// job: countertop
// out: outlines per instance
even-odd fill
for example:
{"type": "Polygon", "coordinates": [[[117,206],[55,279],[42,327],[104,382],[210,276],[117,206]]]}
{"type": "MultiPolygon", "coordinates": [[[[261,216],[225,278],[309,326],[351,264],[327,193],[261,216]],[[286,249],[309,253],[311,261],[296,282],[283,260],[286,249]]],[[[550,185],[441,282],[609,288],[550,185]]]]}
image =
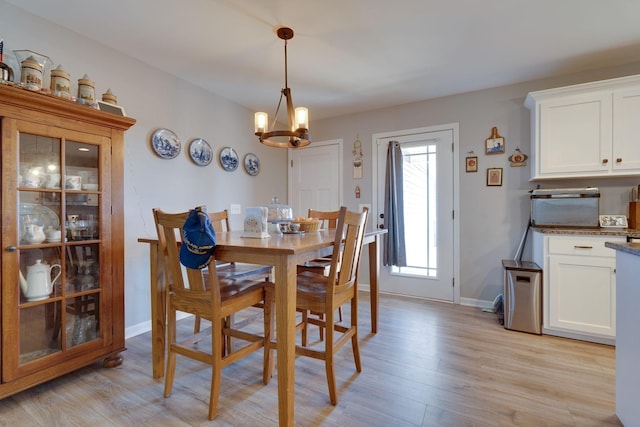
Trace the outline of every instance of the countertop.
{"type": "Polygon", "coordinates": [[[559,227],[537,227],[533,226],[531,230],[547,234],[562,234],[585,235],[614,236],[622,236],[634,238],[640,238],[640,229],[631,229],[603,228],[599,227],[589,228],[575,228],[567,227],[563,228],[559,227]]]}
{"type": "Polygon", "coordinates": [[[623,243],[605,242],[605,246],[609,248],[628,253],[633,255],[640,256],[640,243],[623,243]]]}

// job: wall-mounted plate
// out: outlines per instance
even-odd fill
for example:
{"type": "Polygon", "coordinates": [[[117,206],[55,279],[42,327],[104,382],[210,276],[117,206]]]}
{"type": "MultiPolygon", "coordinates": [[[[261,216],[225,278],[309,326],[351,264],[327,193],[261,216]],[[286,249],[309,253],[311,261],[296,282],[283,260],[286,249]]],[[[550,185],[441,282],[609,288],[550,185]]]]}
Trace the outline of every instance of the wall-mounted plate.
{"type": "Polygon", "coordinates": [[[191,141],[189,145],[189,154],[191,158],[197,165],[201,166],[205,166],[211,163],[213,156],[213,152],[211,147],[207,141],[201,138],[198,138],[191,141]]]}
{"type": "Polygon", "coordinates": [[[151,144],[153,149],[158,156],[165,159],[173,159],[179,155],[181,148],[181,142],[174,132],[165,128],[160,128],[153,133],[151,139],[151,144]]]}
{"type": "Polygon", "coordinates": [[[258,175],[260,171],[260,163],[258,157],[253,153],[247,153],[244,158],[244,166],[245,170],[249,175],[254,176],[258,175]]]}

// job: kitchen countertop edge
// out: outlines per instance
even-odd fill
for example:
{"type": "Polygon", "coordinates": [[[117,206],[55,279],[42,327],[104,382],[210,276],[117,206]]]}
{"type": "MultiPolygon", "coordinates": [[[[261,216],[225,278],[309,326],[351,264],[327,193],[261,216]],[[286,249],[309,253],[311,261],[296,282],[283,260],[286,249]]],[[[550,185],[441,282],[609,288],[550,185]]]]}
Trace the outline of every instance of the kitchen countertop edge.
{"type": "Polygon", "coordinates": [[[607,229],[598,227],[590,228],[581,228],[559,227],[540,227],[532,226],[532,230],[546,234],[561,234],[584,235],[611,236],[620,236],[634,238],[640,238],[640,229],[607,229]]]}
{"type": "Polygon", "coordinates": [[[605,247],[607,247],[619,251],[628,253],[633,255],[640,256],[640,243],[623,243],[609,242],[605,242],[605,247]]]}

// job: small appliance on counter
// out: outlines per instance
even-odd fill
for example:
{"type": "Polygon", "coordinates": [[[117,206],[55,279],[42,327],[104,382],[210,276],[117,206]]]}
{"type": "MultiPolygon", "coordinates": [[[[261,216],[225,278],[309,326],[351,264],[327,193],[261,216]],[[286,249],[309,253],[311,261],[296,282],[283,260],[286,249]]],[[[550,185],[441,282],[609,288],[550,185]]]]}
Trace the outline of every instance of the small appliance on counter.
{"type": "Polygon", "coordinates": [[[586,188],[544,189],[536,189],[531,192],[531,225],[535,227],[566,227],[599,228],[599,207],[600,193],[598,188],[588,187],[586,188]]]}

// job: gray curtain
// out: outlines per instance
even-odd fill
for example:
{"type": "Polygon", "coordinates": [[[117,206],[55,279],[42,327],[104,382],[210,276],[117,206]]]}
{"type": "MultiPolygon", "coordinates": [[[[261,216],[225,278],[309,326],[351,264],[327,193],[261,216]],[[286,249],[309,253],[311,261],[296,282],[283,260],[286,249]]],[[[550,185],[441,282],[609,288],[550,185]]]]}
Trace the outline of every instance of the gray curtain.
{"type": "Polygon", "coordinates": [[[385,187],[384,216],[384,226],[389,232],[385,235],[384,254],[384,265],[389,266],[393,265],[401,267],[407,265],[406,260],[405,237],[403,214],[403,158],[400,144],[396,141],[390,141],[387,152],[385,187]]]}

